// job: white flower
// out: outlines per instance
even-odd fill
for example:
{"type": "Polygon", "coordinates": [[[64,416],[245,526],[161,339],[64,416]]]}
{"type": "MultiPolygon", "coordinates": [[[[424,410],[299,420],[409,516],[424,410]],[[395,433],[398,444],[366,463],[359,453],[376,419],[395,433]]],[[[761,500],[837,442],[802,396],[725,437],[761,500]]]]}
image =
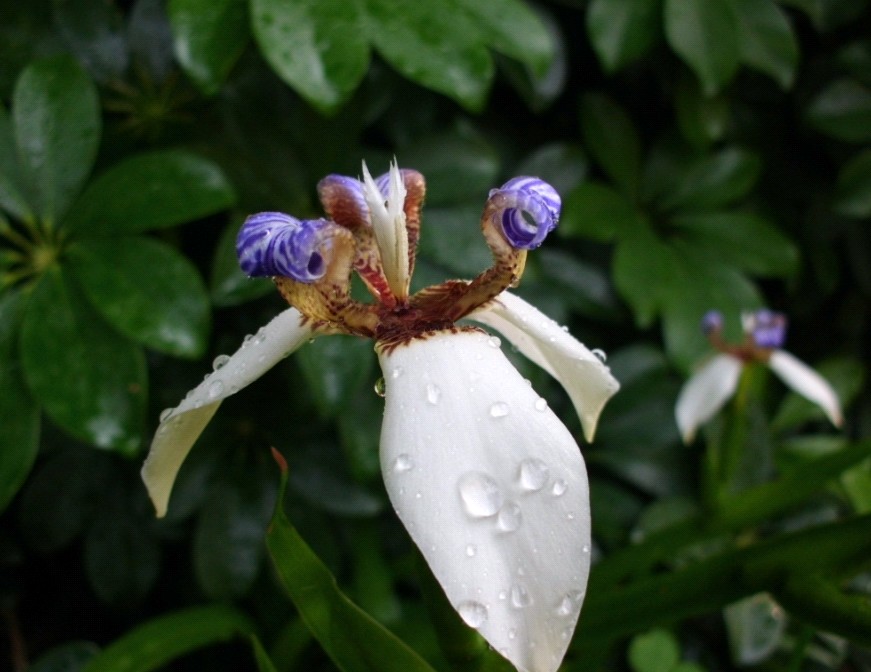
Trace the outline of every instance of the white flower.
{"type": "Polygon", "coordinates": [[[746,341],[740,345],[730,345],[721,341],[722,316],[714,310],[703,318],[703,329],[719,352],[704,363],[687,382],[679,394],[675,410],[677,423],[684,441],[689,444],[694,438],[698,427],[712,418],[735,393],[742,370],[746,362],[757,361],[765,363],[788,386],[801,395],[820,406],[835,426],[841,426],[843,419],[839,401],[831,385],[817,372],[786,351],[779,349],[785,338],[786,320],[783,315],[765,309],[742,315],[746,341]]]}
{"type": "Polygon", "coordinates": [[[385,409],[380,448],[383,478],[392,505],[460,616],[520,671],[552,672],[560,666],[579,615],[590,565],[590,514],[586,470],[575,438],[502,353],[500,339],[476,327],[455,324],[464,316],[497,330],[520,351],[558,378],[577,409],[587,436],[591,440],[601,408],[620,386],[600,360],[558,325],[505,288],[516,283],[522,273],[527,248],[537,247],[557,222],[559,198],[550,186],[534,178],[516,178],[490,194],[481,225],[496,260],[493,267],[472,281],[452,280],[407,297],[420,223],[423,177],[392,165],[390,173],[373,181],[364,167],[365,182],[339,176],[324,178],[319,189],[330,220],[300,221],[280,213],[263,213],[249,217],[238,238],[240,262],[247,273],[271,275],[292,306],[267,324],[162,419],[142,474],[159,516],[166,513],[173,481],[188,452],[222,400],[250,383],[307,340],[334,332],[373,337],[385,381],[385,409]],[[347,295],[349,270],[356,270],[376,299],[374,304],[358,304],[347,295]]]}

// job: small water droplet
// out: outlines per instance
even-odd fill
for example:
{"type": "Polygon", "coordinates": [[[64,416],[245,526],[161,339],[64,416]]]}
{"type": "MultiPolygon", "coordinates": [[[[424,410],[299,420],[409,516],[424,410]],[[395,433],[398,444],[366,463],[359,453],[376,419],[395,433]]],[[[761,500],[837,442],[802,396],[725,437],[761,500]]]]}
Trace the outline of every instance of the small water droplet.
{"type": "Polygon", "coordinates": [[[421,499],[422,497],[422,493],[419,491],[417,491],[415,495],[416,500],[417,499],[421,499]]]}
{"type": "Polygon", "coordinates": [[[575,519],[575,515],[573,512],[569,512],[566,514],[566,518],[569,520],[573,520],[575,519]]]}
{"type": "Polygon", "coordinates": [[[495,402],[490,408],[489,412],[491,417],[496,418],[500,418],[504,417],[508,415],[510,411],[508,404],[504,402],[495,402]]]}
{"type": "Polygon", "coordinates": [[[534,403],[534,407],[537,411],[542,412],[548,408],[548,404],[547,400],[540,396],[534,403]]]}
{"type": "Polygon", "coordinates": [[[411,470],[414,466],[414,460],[407,454],[404,453],[397,456],[393,462],[392,468],[394,472],[406,472],[411,470]]]}
{"type": "Polygon", "coordinates": [[[569,327],[566,325],[564,325],[560,328],[565,332],[569,332],[569,327]]]}
{"type": "Polygon", "coordinates": [[[426,386],[426,397],[428,402],[432,405],[436,405],[439,403],[441,396],[441,389],[432,383],[428,383],[426,386]]]}
{"type": "Polygon", "coordinates": [[[489,517],[497,514],[503,504],[503,496],[496,481],[491,477],[485,474],[477,472],[469,472],[462,476],[458,485],[459,491],[467,514],[476,518],[489,517]]]}
{"type": "Polygon", "coordinates": [[[518,609],[522,609],[531,605],[533,601],[532,597],[526,587],[521,584],[514,584],[510,590],[510,599],[512,606],[518,609]]]}
{"type": "Polygon", "coordinates": [[[563,617],[568,616],[573,612],[574,608],[574,601],[566,594],[560,602],[556,610],[556,614],[563,617]]]}
{"type": "Polygon", "coordinates": [[[591,548],[589,544],[584,544],[582,548],[582,553],[587,554],[591,552],[591,548]]]}
{"type": "Polygon", "coordinates": [[[396,379],[398,378],[403,374],[404,370],[401,366],[396,366],[391,370],[391,374],[390,374],[392,379],[396,379]]]}
{"type": "Polygon", "coordinates": [[[563,630],[561,634],[561,638],[565,640],[566,640],[570,639],[573,633],[574,629],[570,627],[563,630]]]}
{"type": "Polygon", "coordinates": [[[375,383],[373,388],[375,393],[382,398],[385,397],[386,391],[386,383],[383,377],[377,379],[375,383]]]}
{"type": "Polygon", "coordinates": [[[516,502],[510,501],[505,503],[499,511],[497,519],[497,526],[501,531],[508,532],[516,531],[520,527],[522,520],[522,509],[516,502]]]}
{"type": "Polygon", "coordinates": [[[568,485],[566,481],[562,479],[555,480],[551,489],[551,494],[555,497],[560,497],[567,491],[568,485]]]}
{"type": "Polygon", "coordinates": [[[258,345],[264,342],[266,338],[265,328],[260,328],[254,337],[253,336],[252,342],[254,345],[258,345]]]}
{"type": "Polygon", "coordinates": [[[495,348],[499,348],[501,345],[501,339],[496,336],[490,336],[488,339],[488,346],[495,348]]]}
{"type": "Polygon", "coordinates": [[[230,356],[225,354],[220,354],[214,358],[212,365],[213,365],[213,370],[216,371],[225,366],[230,359],[230,356]]]}
{"type": "Polygon", "coordinates": [[[591,351],[594,356],[595,356],[603,362],[604,362],[608,359],[606,354],[603,350],[599,349],[592,349],[591,351]]]}
{"type": "Polygon", "coordinates": [[[224,384],[219,380],[214,380],[208,387],[208,394],[209,398],[214,399],[220,396],[224,391],[224,384]]]}
{"type": "Polygon", "coordinates": [[[521,487],[525,490],[530,491],[536,491],[540,490],[547,484],[549,477],[549,468],[546,463],[539,459],[535,458],[529,458],[522,461],[519,466],[519,472],[518,476],[521,487]]]}
{"type": "Polygon", "coordinates": [[[503,590],[501,590],[498,595],[499,600],[506,600],[507,598],[507,591],[503,590]]]}
{"type": "Polygon", "coordinates": [[[251,342],[253,338],[253,334],[246,334],[243,339],[242,343],[241,348],[246,348],[251,342]]]}
{"type": "Polygon", "coordinates": [[[174,408],[166,408],[160,413],[159,420],[161,423],[165,422],[169,417],[172,412],[173,412],[174,408]]]}
{"type": "Polygon", "coordinates": [[[463,601],[456,608],[462,619],[471,627],[478,628],[484,624],[488,617],[488,610],[486,606],[476,601],[463,601]]]}
{"type": "Polygon", "coordinates": [[[473,557],[476,555],[477,551],[477,547],[473,544],[468,544],[465,549],[465,553],[467,557],[473,557]]]}
{"type": "Polygon", "coordinates": [[[197,409],[201,408],[203,406],[203,402],[202,399],[197,399],[194,403],[194,408],[197,409]]]}
{"type": "Polygon", "coordinates": [[[513,640],[516,639],[517,633],[517,632],[516,628],[513,628],[509,629],[508,634],[509,639],[513,640]]]}

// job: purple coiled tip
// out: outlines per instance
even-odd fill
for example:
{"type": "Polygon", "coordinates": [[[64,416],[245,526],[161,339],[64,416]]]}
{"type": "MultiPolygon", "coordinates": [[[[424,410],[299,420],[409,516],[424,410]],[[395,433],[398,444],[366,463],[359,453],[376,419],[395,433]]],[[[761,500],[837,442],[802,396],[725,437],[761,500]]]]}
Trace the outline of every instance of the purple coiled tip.
{"type": "Polygon", "coordinates": [[[521,176],[511,179],[500,188],[491,192],[490,197],[501,196],[506,204],[501,215],[501,223],[503,231],[508,241],[513,247],[528,250],[537,248],[557,225],[561,208],[561,200],[557,192],[551,185],[536,177],[521,176]]]}
{"type": "Polygon", "coordinates": [[[716,310],[710,310],[702,317],[701,325],[702,333],[707,336],[713,333],[722,331],[724,320],[722,313],[716,310]]]}
{"type": "Polygon", "coordinates": [[[787,325],[787,319],[784,314],[766,309],[760,309],[750,315],[745,328],[752,338],[757,347],[769,349],[781,348],[785,341],[787,325]]]}
{"type": "Polygon", "coordinates": [[[263,212],[248,217],[239,232],[236,245],[237,254],[241,268],[249,277],[281,276],[308,283],[318,280],[325,274],[328,260],[323,257],[329,242],[324,232],[329,223],[325,220],[299,220],[281,212],[263,212]]]}

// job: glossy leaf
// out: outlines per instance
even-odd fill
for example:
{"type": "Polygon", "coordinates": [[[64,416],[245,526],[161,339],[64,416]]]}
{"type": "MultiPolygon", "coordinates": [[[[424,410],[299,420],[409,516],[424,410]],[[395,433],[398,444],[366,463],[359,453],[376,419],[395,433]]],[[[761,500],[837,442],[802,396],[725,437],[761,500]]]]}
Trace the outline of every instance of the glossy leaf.
{"type": "Polygon", "coordinates": [[[364,383],[374,379],[372,374],[374,367],[373,347],[370,341],[350,336],[332,336],[328,338],[317,339],[304,348],[296,355],[309,391],[311,393],[321,415],[326,418],[334,417],[343,409],[364,383]]]}
{"type": "Polygon", "coordinates": [[[77,59],[96,80],[104,83],[120,77],[128,66],[128,53],[122,18],[119,8],[102,0],[54,0],[53,5],[55,22],[61,34],[77,59]]]}
{"type": "Polygon", "coordinates": [[[673,187],[671,192],[663,196],[661,203],[662,207],[689,210],[717,208],[734,202],[747,194],[755,184],[759,176],[762,166],[760,158],[752,152],[740,148],[728,147],[715,154],[703,157],[689,165],[681,179],[673,187]]]}
{"type": "Polygon", "coordinates": [[[283,584],[303,620],[336,666],[344,672],[432,672],[432,668],[414,652],[347,598],[337,585],[336,579],[309,547],[289,521],[283,509],[284,494],[287,482],[287,471],[283,470],[277,506],[266,537],[268,549],[283,584]]]}
{"type": "Polygon", "coordinates": [[[114,449],[127,454],[137,451],[142,440],[146,387],[146,372],[143,354],[138,347],[112,330],[87,302],[69,275],[55,267],[45,273],[33,291],[26,309],[21,337],[21,357],[28,386],[49,417],[72,434],[98,447],[114,449]]]}
{"type": "Polygon", "coordinates": [[[199,357],[206,348],[210,323],[210,307],[207,293],[196,269],[188,260],[166,244],[150,238],[130,236],[104,240],[98,239],[83,241],[68,249],[71,269],[92,304],[110,324],[131,339],[156,350],[179,356],[199,357]]]}
{"type": "Polygon", "coordinates": [[[0,398],[0,426],[3,430],[0,434],[0,511],[3,511],[22,485],[33,467],[38,452],[40,429],[40,410],[24,383],[18,351],[18,338],[25,298],[20,292],[10,291],[0,296],[0,389],[4,390],[0,398]]]}
{"type": "Polygon", "coordinates": [[[223,210],[233,203],[235,196],[232,188],[217,165],[206,159],[182,150],[160,150],[130,157],[109,169],[92,182],[77,203],[67,223],[83,235],[108,235],[120,233],[134,233],[177,225],[223,210]]]}
{"type": "Polygon", "coordinates": [[[865,142],[871,139],[871,89],[852,79],[843,78],[832,81],[811,101],[806,110],[807,118],[811,125],[821,132],[836,139],[848,142],[865,142]]]}
{"type": "Polygon", "coordinates": [[[579,185],[586,177],[589,170],[589,161],[586,155],[578,144],[567,142],[559,142],[543,145],[524,158],[516,167],[513,172],[519,175],[533,175],[539,177],[553,186],[563,199],[567,197],[570,191],[579,185]]]}
{"type": "Polygon", "coordinates": [[[769,75],[784,89],[789,89],[794,82],[799,56],[799,47],[797,39],[787,16],[773,0],[730,0],[738,21],[738,42],[741,61],[751,67],[769,75]]]}
{"type": "Polygon", "coordinates": [[[725,95],[705,96],[696,80],[688,76],[678,80],[674,101],[676,118],[682,134],[687,141],[700,148],[706,148],[713,142],[722,138],[725,134],[729,124],[731,111],[729,101],[725,95]]]}
{"type": "Polygon", "coordinates": [[[283,0],[251,0],[251,13],[253,34],[264,57],[279,76],[312,105],[325,112],[335,111],[347,98],[365,74],[370,59],[364,20],[358,2],[306,0],[287,2],[283,0]]]}
{"type": "Polygon", "coordinates": [[[587,9],[586,20],[587,34],[599,60],[605,70],[611,74],[646,54],[659,36],[660,24],[661,0],[592,0],[587,9]]]}
{"type": "Polygon", "coordinates": [[[634,672],[670,672],[679,661],[680,653],[679,645],[672,634],[664,630],[653,630],[633,638],[629,645],[628,654],[629,662],[634,672]]]}
{"type": "Polygon", "coordinates": [[[247,44],[249,35],[248,20],[248,3],[243,0],[222,0],[215,2],[204,0],[171,0],[168,5],[169,17],[172,25],[174,42],[173,49],[181,66],[201,90],[208,95],[217,92],[247,44]]]}
{"type": "Polygon", "coordinates": [[[173,38],[164,0],[138,0],[132,7],[127,18],[127,40],[133,62],[137,64],[137,68],[144,69],[148,72],[148,76],[165,86],[172,83],[177,65],[173,55],[173,38]]]}
{"type": "Polygon", "coordinates": [[[730,81],[738,68],[740,52],[737,21],[729,0],[665,0],[664,22],[666,38],[670,46],[685,62],[699,79],[706,96],[714,95],[730,81]]]}
{"type": "Polygon", "coordinates": [[[854,157],[841,168],[837,180],[834,201],[834,209],[841,214],[853,217],[865,218],[871,216],[871,150],[867,150],[854,157]]]}
{"type": "Polygon", "coordinates": [[[108,646],[84,668],[82,672],[147,672],[160,669],[172,660],[204,646],[213,645],[239,638],[251,638],[256,636],[254,625],[247,616],[231,607],[220,605],[188,608],[157,618],[139,625],[108,646]]]}
{"type": "Polygon", "coordinates": [[[591,93],[583,97],[581,107],[581,124],[586,148],[605,172],[628,197],[634,198],[637,192],[640,169],[641,155],[640,140],[632,120],[623,108],[605,94],[591,93]]]}
{"type": "Polygon", "coordinates": [[[100,137],[100,120],[98,98],[94,85],[77,63],[66,55],[35,62],[27,68],[19,78],[14,91],[12,109],[20,170],[34,211],[46,224],[53,225],[64,215],[89,173],[94,161],[100,137]]]}
{"type": "Polygon", "coordinates": [[[32,220],[33,215],[21,185],[11,120],[4,106],[0,102],[0,208],[21,220],[28,221],[32,220]]]}
{"type": "Polygon", "coordinates": [[[434,0],[424,3],[409,4],[400,0],[366,0],[368,13],[367,20],[373,45],[382,57],[404,76],[421,85],[451,97],[468,109],[478,112],[482,107],[494,73],[492,58],[484,44],[485,37],[474,20],[457,9],[454,0],[434,0]]]}
{"type": "Polygon", "coordinates": [[[644,215],[623,194],[604,184],[596,182],[585,182],[572,191],[565,200],[558,230],[562,235],[586,238],[606,242],[625,233],[638,226],[644,226],[644,215]]]}

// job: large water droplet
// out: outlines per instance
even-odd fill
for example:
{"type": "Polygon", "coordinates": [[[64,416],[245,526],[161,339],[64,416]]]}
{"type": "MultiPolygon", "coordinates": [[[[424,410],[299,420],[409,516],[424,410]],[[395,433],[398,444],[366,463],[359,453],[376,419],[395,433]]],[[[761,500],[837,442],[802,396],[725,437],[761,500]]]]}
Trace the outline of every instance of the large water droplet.
{"type": "Polygon", "coordinates": [[[503,505],[498,514],[497,521],[497,526],[501,531],[508,532],[516,531],[520,527],[522,520],[522,511],[520,506],[515,502],[509,501],[503,505]]]}
{"type": "Polygon", "coordinates": [[[414,466],[414,460],[407,454],[404,453],[397,456],[393,461],[392,468],[394,472],[401,472],[399,473],[410,471],[414,466]]]}
{"type": "Polygon", "coordinates": [[[525,490],[530,491],[536,491],[540,490],[547,484],[549,477],[549,469],[546,463],[539,459],[535,458],[529,458],[521,461],[519,468],[519,479],[521,487],[525,490]]]}
{"type": "Polygon", "coordinates": [[[433,405],[437,405],[441,398],[441,389],[432,383],[428,383],[426,386],[426,397],[428,402],[433,405]]]}
{"type": "Polygon", "coordinates": [[[488,617],[488,610],[486,606],[476,601],[465,601],[458,604],[456,608],[461,617],[470,627],[477,628],[481,627],[486,621],[488,617]]]}
{"type": "Polygon", "coordinates": [[[386,383],[383,377],[380,377],[375,383],[373,387],[374,391],[377,395],[381,397],[385,397],[386,391],[386,383]]]}
{"type": "Polygon", "coordinates": [[[510,590],[510,601],[513,607],[520,609],[526,608],[531,605],[533,601],[532,597],[526,587],[521,584],[514,584],[510,590]]]}
{"type": "Polygon", "coordinates": [[[551,489],[551,494],[555,497],[560,497],[567,491],[568,485],[566,481],[562,479],[555,480],[551,489]]]}
{"type": "Polygon", "coordinates": [[[213,365],[213,370],[217,371],[224,366],[229,362],[231,356],[224,354],[220,354],[214,358],[212,365],[213,365]]]}
{"type": "Polygon", "coordinates": [[[504,402],[495,402],[490,408],[490,416],[494,418],[500,418],[504,417],[508,415],[510,411],[508,404],[504,402]]]}
{"type": "Polygon", "coordinates": [[[501,339],[496,336],[490,336],[488,339],[488,346],[495,348],[499,348],[501,345],[501,339]]]}
{"type": "Polygon", "coordinates": [[[503,496],[496,481],[491,477],[485,474],[477,472],[469,472],[461,477],[458,486],[464,507],[468,515],[479,518],[494,516],[500,509],[503,503],[503,496]]]}
{"type": "Polygon", "coordinates": [[[548,404],[547,400],[540,396],[534,403],[534,407],[537,411],[542,412],[548,408],[548,404]]]}
{"type": "Polygon", "coordinates": [[[166,408],[162,410],[159,417],[159,421],[162,423],[166,421],[172,412],[173,412],[174,408],[166,408]]]}
{"type": "Polygon", "coordinates": [[[606,353],[603,350],[599,349],[593,349],[592,348],[591,353],[603,362],[605,362],[607,359],[606,353]]]}
{"type": "Polygon", "coordinates": [[[265,329],[261,327],[253,338],[251,342],[255,345],[259,345],[265,341],[266,337],[265,329]]]}
{"type": "Polygon", "coordinates": [[[219,380],[215,380],[209,384],[208,389],[208,394],[209,398],[214,399],[218,397],[222,394],[224,390],[224,386],[223,382],[219,380]]]}

